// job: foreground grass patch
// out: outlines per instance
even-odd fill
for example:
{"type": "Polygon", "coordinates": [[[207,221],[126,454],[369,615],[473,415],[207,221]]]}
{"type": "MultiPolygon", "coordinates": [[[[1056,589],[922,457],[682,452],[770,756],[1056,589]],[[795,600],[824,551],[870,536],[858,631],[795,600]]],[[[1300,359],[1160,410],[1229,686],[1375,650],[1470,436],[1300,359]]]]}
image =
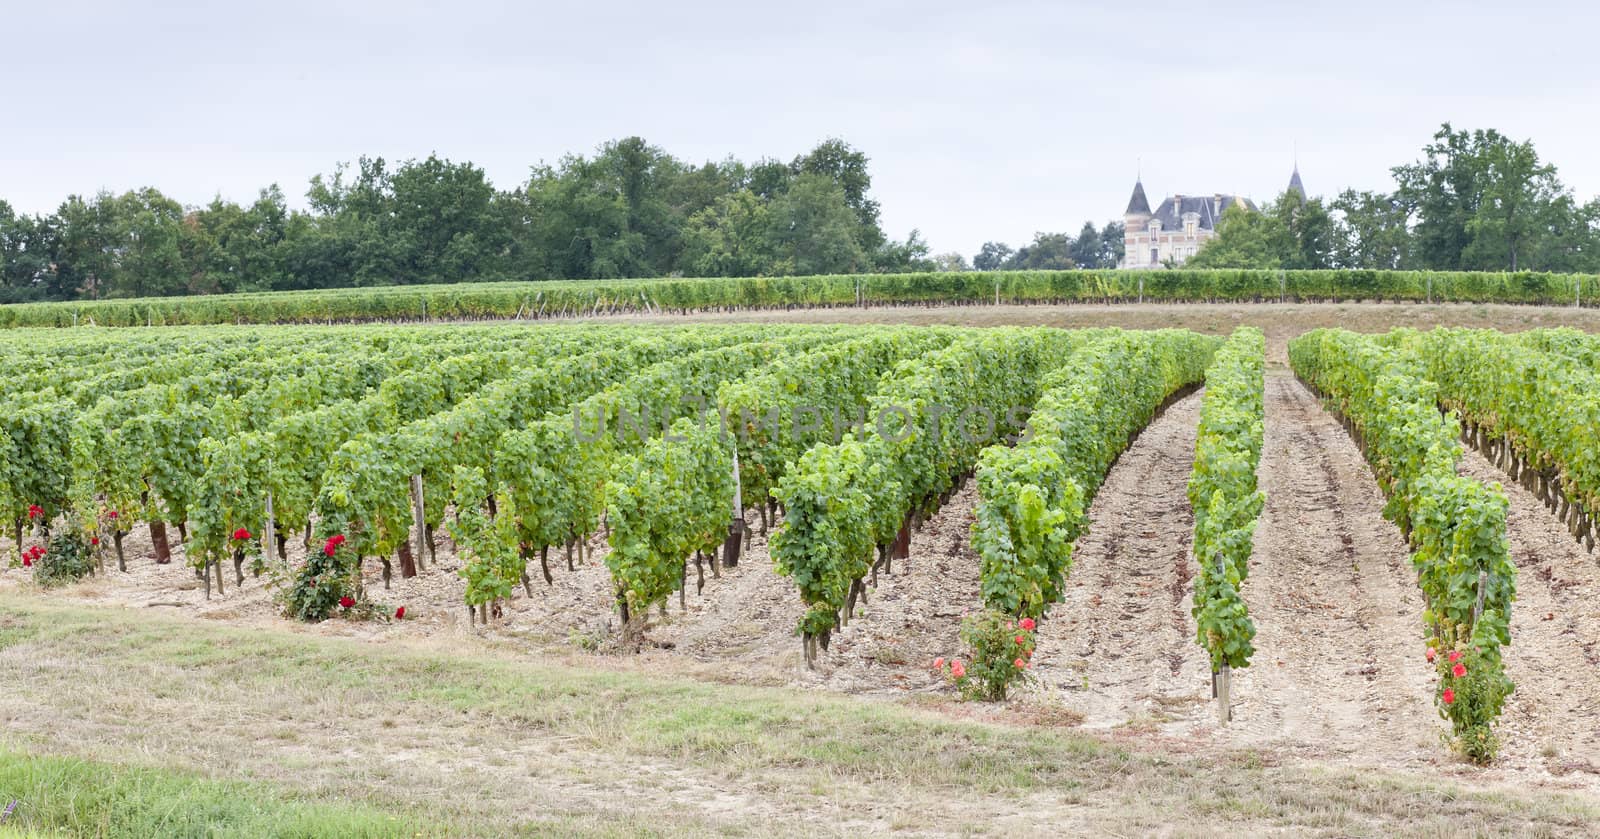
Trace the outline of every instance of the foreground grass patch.
{"type": "Polygon", "coordinates": [[[28,800],[62,809],[39,829],[110,835],[364,835],[391,835],[391,812],[452,835],[850,835],[899,829],[962,834],[1005,833],[1047,823],[1079,832],[1290,832],[1333,835],[1580,834],[1600,819],[1600,809],[1591,798],[1536,792],[1491,791],[1427,776],[1268,764],[1251,755],[1165,753],[1057,729],[989,724],[957,718],[942,709],[792,690],[743,687],[401,642],[380,645],[279,630],[246,630],[128,610],[76,607],[0,594],[13,640],[0,654],[0,741],[27,754],[70,754],[89,759],[81,773],[133,756],[169,770],[110,772],[110,792],[93,792],[83,806],[51,801],[49,791],[106,785],[98,781],[20,782],[0,770],[0,795],[21,784],[28,800]],[[126,799],[128,818],[171,818],[173,827],[143,822],[105,832],[93,820],[126,799]],[[280,791],[302,793],[325,805],[279,811],[280,791]]]}
{"type": "Polygon", "coordinates": [[[47,835],[171,837],[387,837],[437,832],[413,821],[357,805],[302,803],[261,785],[215,781],[170,771],[123,766],[73,758],[37,756],[0,749],[0,812],[11,802],[17,803],[0,828],[0,835],[43,836],[47,835]]]}

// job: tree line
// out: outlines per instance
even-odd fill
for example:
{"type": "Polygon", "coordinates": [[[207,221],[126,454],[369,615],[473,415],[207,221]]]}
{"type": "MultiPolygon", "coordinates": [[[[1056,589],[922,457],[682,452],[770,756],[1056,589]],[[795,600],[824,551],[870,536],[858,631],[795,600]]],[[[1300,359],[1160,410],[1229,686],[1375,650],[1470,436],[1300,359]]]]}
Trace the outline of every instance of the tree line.
{"type": "Polygon", "coordinates": [[[1325,268],[1472,271],[1600,272],[1600,197],[1581,204],[1560,180],[1555,166],[1541,161],[1531,141],[1516,142],[1494,130],[1456,130],[1446,122],[1425,147],[1420,160],[1392,168],[1394,187],[1390,192],[1345,190],[1331,201],[1287,191],[1255,213],[1236,207],[1225,212],[1212,239],[1184,267],[1202,268],[1321,269],[1325,268]]]}
{"type": "MultiPolygon", "coordinates": [[[[367,157],[310,179],[306,210],[292,209],[276,183],[247,205],[217,198],[204,207],[187,207],[154,188],[67,198],[53,214],[25,215],[0,200],[0,302],[112,298],[515,279],[594,279],[675,276],[732,277],[924,271],[1108,269],[1123,259],[1123,222],[1085,223],[1077,234],[1041,232],[1021,248],[990,240],[969,260],[957,252],[934,255],[915,229],[904,242],[889,239],[882,229],[865,154],[834,138],[793,159],[688,163],[635,136],[602,145],[592,156],[572,155],[532,168],[527,180],[510,190],[497,189],[480,167],[435,156],[397,163],[367,157]]],[[[1213,239],[1185,264],[1195,268],[1600,271],[1600,198],[1580,204],[1528,141],[1516,142],[1493,130],[1457,131],[1446,122],[1414,163],[1395,166],[1392,191],[1344,191],[1332,200],[1286,192],[1254,213],[1237,206],[1224,213],[1213,239]]]]}
{"type": "Polygon", "coordinates": [[[204,207],[187,207],[155,188],[68,198],[52,214],[22,215],[0,199],[0,302],[221,293],[510,279],[730,276],[927,271],[935,266],[916,230],[904,241],[890,240],[882,230],[865,154],[834,138],[789,161],[687,163],[636,136],[604,144],[593,156],[570,155],[532,168],[528,180],[511,190],[496,189],[479,167],[434,156],[393,165],[381,158],[364,158],[311,179],[306,210],[291,209],[279,185],[268,186],[248,205],[217,198],[204,207]]]}
{"type": "Polygon", "coordinates": [[[939,254],[933,258],[937,270],[958,271],[1109,269],[1117,267],[1124,255],[1124,224],[1113,220],[1098,231],[1092,222],[1086,222],[1078,234],[1038,232],[1031,243],[1015,249],[1002,242],[987,241],[969,263],[960,253],[939,254]]]}
{"type": "MultiPolygon", "coordinates": [[[[1391,169],[1396,184],[1392,191],[1344,190],[1331,200],[1287,191],[1254,212],[1237,205],[1224,212],[1216,233],[1185,266],[1195,268],[1313,269],[1394,269],[1398,270],[1600,272],[1600,197],[1581,204],[1560,180],[1555,166],[1541,161],[1531,141],[1516,142],[1494,130],[1457,131],[1446,122],[1425,147],[1420,160],[1391,169]]],[[[1111,221],[1098,231],[1088,222],[1077,235],[1040,232],[1030,244],[1014,250],[1003,242],[987,241],[970,262],[955,252],[932,257],[940,270],[1114,269],[1123,257],[1123,223],[1111,221]]]]}

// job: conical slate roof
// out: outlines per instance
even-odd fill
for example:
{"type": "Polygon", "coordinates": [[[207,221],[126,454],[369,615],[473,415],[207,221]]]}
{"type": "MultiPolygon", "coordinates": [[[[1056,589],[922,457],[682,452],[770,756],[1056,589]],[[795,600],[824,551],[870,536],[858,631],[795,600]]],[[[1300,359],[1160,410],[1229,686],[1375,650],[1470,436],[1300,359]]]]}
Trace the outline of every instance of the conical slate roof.
{"type": "Polygon", "coordinates": [[[1151,210],[1141,181],[1137,181],[1124,215],[1132,215],[1136,214],[1151,215],[1151,210]]]}
{"type": "Polygon", "coordinates": [[[1302,200],[1306,199],[1307,194],[1302,182],[1297,166],[1294,169],[1287,191],[1298,193],[1302,200]]]}

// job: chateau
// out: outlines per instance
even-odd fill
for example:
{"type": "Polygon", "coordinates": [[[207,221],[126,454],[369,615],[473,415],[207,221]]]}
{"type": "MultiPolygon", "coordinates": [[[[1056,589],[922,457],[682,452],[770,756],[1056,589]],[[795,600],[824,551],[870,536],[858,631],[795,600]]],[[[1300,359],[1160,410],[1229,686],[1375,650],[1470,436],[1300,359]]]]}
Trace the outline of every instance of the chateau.
{"type": "MultiPolygon", "coordinates": [[[[1168,261],[1180,265],[1197,252],[1202,244],[1216,235],[1216,227],[1224,211],[1237,204],[1252,212],[1258,209],[1247,197],[1220,193],[1198,196],[1177,194],[1167,198],[1152,213],[1141,180],[1137,180],[1124,216],[1125,256],[1119,267],[1135,269],[1161,268],[1168,261]]],[[[1296,165],[1287,190],[1306,196],[1296,165]]]]}

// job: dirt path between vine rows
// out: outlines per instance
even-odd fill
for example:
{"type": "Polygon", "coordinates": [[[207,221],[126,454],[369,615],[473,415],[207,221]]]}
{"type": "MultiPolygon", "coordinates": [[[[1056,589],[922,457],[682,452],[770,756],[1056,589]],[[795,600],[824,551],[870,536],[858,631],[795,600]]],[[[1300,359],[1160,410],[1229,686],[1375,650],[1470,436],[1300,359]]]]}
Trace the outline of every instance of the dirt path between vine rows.
{"type": "Polygon", "coordinates": [[[1462,474],[1487,482],[1501,483],[1509,502],[1507,532],[1512,558],[1518,569],[1516,600],[1512,607],[1511,644],[1503,650],[1507,672],[1516,686],[1496,727],[1503,748],[1495,769],[1571,777],[1587,776],[1591,783],[1600,782],[1600,562],[1577,544],[1539,500],[1470,448],[1461,465],[1462,474]]]}
{"type": "Polygon", "coordinates": [[[1178,403],[1144,432],[1113,469],[1091,508],[1091,530],[1080,540],[1065,599],[1042,625],[1036,666],[1041,690],[1082,715],[1088,728],[1132,729],[1181,739],[1374,765],[1415,764],[1440,760],[1439,722],[1430,707],[1429,671],[1422,656],[1421,605],[1404,544],[1395,528],[1381,517],[1382,498],[1356,446],[1309,392],[1280,367],[1267,377],[1265,442],[1260,472],[1267,501],[1257,532],[1250,576],[1242,589],[1258,631],[1253,666],[1234,673],[1233,723],[1218,728],[1207,659],[1194,637],[1192,527],[1185,487],[1192,465],[1199,395],[1178,403]]]}
{"type": "Polygon", "coordinates": [[[1256,534],[1250,572],[1242,590],[1257,630],[1251,666],[1234,673],[1234,720],[1217,739],[1234,744],[1260,743],[1309,756],[1350,758],[1356,762],[1407,765],[1440,760],[1443,723],[1431,707],[1431,672],[1423,655],[1422,602],[1407,548],[1397,528],[1382,517],[1383,497],[1358,447],[1311,393],[1285,369],[1269,369],[1265,385],[1266,423],[1259,484],[1267,496],[1256,534]]]}
{"type": "Polygon", "coordinates": [[[1038,690],[1082,715],[1085,727],[1103,729],[1125,725],[1148,726],[1164,722],[1205,701],[1209,673],[1200,650],[1193,640],[1193,622],[1189,612],[1195,566],[1189,556],[1193,522],[1185,487],[1192,467],[1201,394],[1196,393],[1176,402],[1144,429],[1113,467],[1089,508],[1089,530],[1078,539],[1063,599],[1040,625],[1034,663],[1038,690]]]}

